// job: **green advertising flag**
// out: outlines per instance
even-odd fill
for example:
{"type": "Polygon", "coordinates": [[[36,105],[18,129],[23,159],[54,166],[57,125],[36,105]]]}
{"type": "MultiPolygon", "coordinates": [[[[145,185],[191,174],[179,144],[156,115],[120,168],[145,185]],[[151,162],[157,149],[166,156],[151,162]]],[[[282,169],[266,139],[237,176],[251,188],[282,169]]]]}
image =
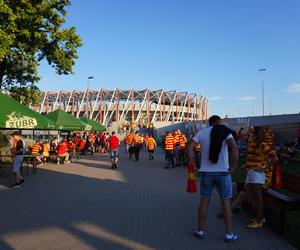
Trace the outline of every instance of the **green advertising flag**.
{"type": "Polygon", "coordinates": [[[55,129],[55,124],[50,120],[36,112],[26,106],[21,104],[6,94],[0,93],[0,128],[5,129],[55,129]]]}

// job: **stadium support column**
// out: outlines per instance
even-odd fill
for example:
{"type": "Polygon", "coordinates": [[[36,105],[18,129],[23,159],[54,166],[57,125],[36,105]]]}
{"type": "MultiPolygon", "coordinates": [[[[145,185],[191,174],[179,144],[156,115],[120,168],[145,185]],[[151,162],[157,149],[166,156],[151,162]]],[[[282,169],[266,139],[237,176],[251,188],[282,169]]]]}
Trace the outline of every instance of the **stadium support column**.
{"type": "Polygon", "coordinates": [[[149,126],[150,124],[150,91],[148,88],[147,99],[147,122],[149,126]]]}
{"type": "Polygon", "coordinates": [[[76,118],[79,118],[80,113],[82,108],[83,108],[84,103],[84,99],[86,98],[87,91],[83,91],[85,92],[80,92],[80,96],[82,93],[82,97],[78,110],[77,111],[76,118]]]}
{"type": "Polygon", "coordinates": [[[159,107],[160,109],[160,113],[161,111],[161,100],[163,95],[163,91],[162,91],[159,98],[158,103],[157,103],[155,111],[152,118],[151,123],[153,123],[155,121],[157,112],[159,107]]]}
{"type": "Polygon", "coordinates": [[[188,101],[187,108],[187,119],[185,120],[189,121],[190,115],[190,97],[188,94],[187,101],[188,101]]]}
{"type": "Polygon", "coordinates": [[[115,120],[117,124],[119,121],[119,89],[117,89],[116,92],[116,98],[115,96],[116,100],[116,104],[115,115],[115,120]]]}
{"type": "Polygon", "coordinates": [[[185,99],[182,110],[181,117],[180,121],[184,121],[184,120],[186,117],[184,115],[186,111],[185,108],[186,110],[186,105],[188,100],[188,96],[189,94],[190,93],[186,92],[185,99]]]}
{"type": "Polygon", "coordinates": [[[129,110],[130,110],[129,106],[130,107],[129,99],[131,98],[132,89],[131,89],[128,94],[126,100],[125,104],[123,106],[122,112],[120,118],[121,121],[125,120],[124,119],[124,115],[126,116],[129,110]]]}
{"type": "Polygon", "coordinates": [[[86,95],[86,104],[85,111],[85,115],[88,119],[88,109],[89,95],[89,91],[87,88],[86,95]]]}
{"type": "Polygon", "coordinates": [[[67,96],[68,94],[69,96],[67,103],[64,108],[64,111],[67,112],[68,112],[68,108],[70,104],[72,97],[73,93],[73,89],[71,92],[67,92],[67,96]]]}
{"type": "Polygon", "coordinates": [[[176,122],[178,122],[179,115],[178,106],[178,91],[176,94],[176,122]]]}
{"type": "Polygon", "coordinates": [[[72,93],[72,115],[74,115],[75,111],[75,101],[74,94],[75,90],[73,90],[72,93]]]}
{"type": "Polygon", "coordinates": [[[101,87],[100,95],[99,110],[99,122],[102,126],[103,119],[103,115],[102,111],[103,107],[103,96],[102,98],[103,93],[103,89],[101,87]]]}
{"type": "Polygon", "coordinates": [[[131,116],[132,114],[131,125],[133,128],[135,118],[134,115],[134,89],[132,89],[131,96],[132,104],[132,108],[131,106],[132,110],[132,113],[131,116]]]}
{"type": "Polygon", "coordinates": [[[46,92],[46,114],[50,113],[49,112],[49,92],[46,92]]]}
{"type": "Polygon", "coordinates": [[[163,98],[163,120],[164,122],[166,117],[165,110],[165,94],[166,94],[164,91],[163,98]]]}
{"type": "Polygon", "coordinates": [[[196,96],[195,105],[194,104],[195,112],[195,117],[197,121],[198,119],[198,96],[196,96]]]}
{"type": "Polygon", "coordinates": [[[59,109],[61,109],[62,100],[61,97],[61,90],[59,93],[59,109]]]}
{"type": "MultiPolygon", "coordinates": [[[[46,99],[47,101],[48,92],[46,92],[45,91],[44,96],[39,109],[39,113],[41,114],[43,110],[46,99]]],[[[47,105],[46,107],[46,112],[47,110],[47,105]]]]}

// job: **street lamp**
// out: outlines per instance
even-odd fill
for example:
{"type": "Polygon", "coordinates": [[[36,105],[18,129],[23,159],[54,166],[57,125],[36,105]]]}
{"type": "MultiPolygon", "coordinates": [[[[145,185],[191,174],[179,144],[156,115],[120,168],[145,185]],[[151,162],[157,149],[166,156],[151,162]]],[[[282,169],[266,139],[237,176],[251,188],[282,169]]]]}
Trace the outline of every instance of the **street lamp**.
{"type": "Polygon", "coordinates": [[[87,79],[87,91],[89,88],[89,80],[95,79],[94,78],[94,76],[89,76],[87,79]]]}
{"type": "Polygon", "coordinates": [[[261,72],[262,86],[262,114],[264,117],[264,71],[266,71],[266,68],[260,68],[259,71],[261,72]]]}
{"type": "Polygon", "coordinates": [[[88,109],[89,95],[89,80],[91,80],[95,78],[93,76],[89,76],[87,79],[87,88],[86,92],[87,90],[86,95],[86,117],[88,118],[89,113],[88,115],[88,109]]]}

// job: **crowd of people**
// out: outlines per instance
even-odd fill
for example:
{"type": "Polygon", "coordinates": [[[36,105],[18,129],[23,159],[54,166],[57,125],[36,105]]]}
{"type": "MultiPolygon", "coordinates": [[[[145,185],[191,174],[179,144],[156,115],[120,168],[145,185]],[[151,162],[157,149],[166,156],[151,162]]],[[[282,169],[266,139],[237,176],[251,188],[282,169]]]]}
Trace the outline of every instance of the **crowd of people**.
{"type": "Polygon", "coordinates": [[[101,132],[97,133],[92,131],[88,133],[84,132],[77,132],[72,135],[62,136],[60,140],[56,137],[51,137],[50,140],[44,140],[36,139],[32,146],[26,148],[25,142],[18,130],[11,134],[10,142],[11,144],[11,154],[13,161],[13,170],[15,177],[15,183],[11,185],[11,188],[21,187],[26,181],[21,174],[21,167],[24,160],[24,155],[32,157],[34,162],[37,166],[41,166],[50,160],[55,161],[57,165],[70,163],[74,158],[81,154],[82,155],[93,154],[97,152],[100,154],[110,153],[112,161],[112,168],[117,168],[118,154],[118,149],[120,144],[120,140],[115,134],[115,132],[109,133],[101,132]]]}
{"type": "Polygon", "coordinates": [[[139,133],[139,131],[134,132],[132,129],[130,132],[127,132],[125,138],[124,137],[125,153],[129,153],[129,160],[134,159],[134,161],[139,161],[139,156],[141,151],[147,150],[149,156],[149,160],[154,160],[154,152],[157,145],[156,141],[152,135],[153,134],[149,134],[145,135],[139,133]]]}
{"type": "MultiPolygon", "coordinates": [[[[213,189],[216,188],[219,194],[223,210],[220,217],[224,218],[225,228],[225,241],[230,242],[238,239],[237,234],[233,232],[231,219],[233,210],[239,208],[242,202],[247,202],[255,215],[245,227],[250,228],[261,228],[264,222],[263,213],[263,190],[272,187],[273,173],[273,166],[277,158],[275,148],[275,137],[270,127],[250,127],[247,132],[242,128],[238,131],[234,131],[221,124],[221,118],[213,115],[209,120],[209,127],[200,130],[189,135],[185,135],[178,129],[166,132],[161,139],[162,147],[165,153],[165,168],[168,169],[191,164],[201,173],[200,186],[200,192],[201,196],[198,213],[198,227],[194,234],[200,238],[204,238],[204,228],[206,215],[213,189]],[[246,162],[242,167],[248,172],[243,186],[236,195],[234,202],[230,202],[233,196],[233,187],[238,186],[231,180],[231,175],[239,163],[240,151],[245,148],[246,152],[246,162]]],[[[37,140],[31,149],[31,153],[40,165],[48,158],[51,151],[55,152],[57,164],[61,164],[61,159],[67,164],[77,153],[86,154],[95,152],[102,154],[109,153],[111,160],[111,168],[116,170],[119,158],[120,140],[114,131],[110,133],[74,133],[73,136],[63,137],[59,143],[57,138],[52,138],[50,142],[37,140]]],[[[147,151],[150,160],[154,160],[156,149],[158,145],[152,134],[143,135],[136,130],[127,131],[123,141],[125,148],[124,153],[128,154],[129,160],[139,161],[141,151],[147,151]]],[[[20,186],[26,182],[21,175],[19,169],[25,150],[25,146],[19,133],[15,131],[12,135],[14,142],[13,150],[14,154],[13,170],[17,181],[12,187],[20,186]]]]}

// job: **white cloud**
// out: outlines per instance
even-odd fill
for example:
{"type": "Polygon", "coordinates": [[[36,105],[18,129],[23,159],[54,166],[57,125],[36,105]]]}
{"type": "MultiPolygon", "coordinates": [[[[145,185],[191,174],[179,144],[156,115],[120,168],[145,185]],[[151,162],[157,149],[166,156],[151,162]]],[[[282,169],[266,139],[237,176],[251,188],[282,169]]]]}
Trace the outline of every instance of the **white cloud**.
{"type": "Polygon", "coordinates": [[[223,98],[219,96],[215,96],[213,97],[209,97],[208,100],[210,101],[219,100],[223,98]]]}
{"type": "Polygon", "coordinates": [[[288,85],[288,87],[286,91],[286,92],[294,94],[300,94],[300,83],[296,83],[288,85]]]}
{"type": "Polygon", "coordinates": [[[244,96],[242,97],[235,98],[238,100],[241,101],[252,101],[256,99],[254,96],[244,96]]]}

